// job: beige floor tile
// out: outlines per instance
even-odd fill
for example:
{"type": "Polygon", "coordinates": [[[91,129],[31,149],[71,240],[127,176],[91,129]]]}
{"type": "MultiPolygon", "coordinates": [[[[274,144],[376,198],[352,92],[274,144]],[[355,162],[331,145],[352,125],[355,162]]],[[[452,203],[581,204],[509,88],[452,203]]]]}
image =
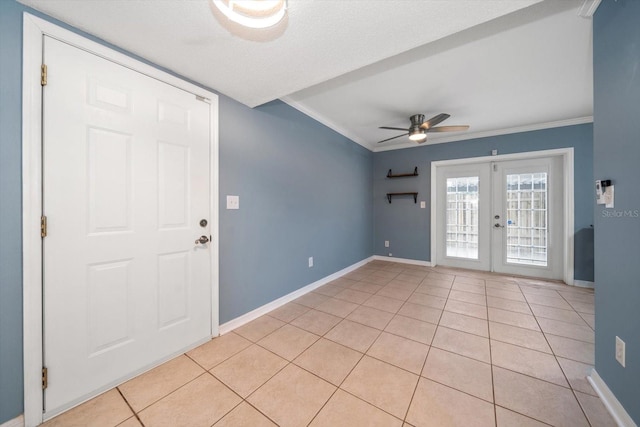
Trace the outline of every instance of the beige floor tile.
{"type": "Polygon", "coordinates": [[[447,290],[447,291],[451,289],[452,285],[452,281],[439,279],[430,277],[431,276],[427,276],[421,283],[421,285],[425,285],[431,287],[438,287],[447,290]]]}
{"type": "Polygon", "coordinates": [[[411,273],[407,273],[403,272],[398,275],[395,279],[398,280],[403,281],[414,284],[418,284],[427,276],[424,274],[418,273],[416,274],[415,272],[411,273]]]}
{"type": "Polygon", "coordinates": [[[242,397],[246,397],[258,388],[279,371],[287,364],[286,360],[257,345],[251,346],[222,363],[211,370],[212,374],[219,379],[242,397]]]}
{"type": "Polygon", "coordinates": [[[451,289],[446,288],[431,286],[425,284],[421,284],[415,291],[417,293],[425,294],[434,296],[446,299],[451,289]]]}
{"type": "Polygon", "coordinates": [[[570,301],[569,303],[573,309],[580,313],[589,314],[595,314],[595,308],[593,303],[587,303],[570,301]]]}
{"type": "Polygon", "coordinates": [[[448,283],[452,286],[455,276],[452,274],[442,273],[435,271],[434,271],[429,273],[429,274],[425,280],[428,281],[439,281],[448,283]]]}
{"type": "Polygon", "coordinates": [[[371,275],[367,277],[367,281],[376,284],[384,286],[385,285],[392,281],[392,278],[388,278],[377,276],[375,276],[371,275]]]}
{"type": "Polygon", "coordinates": [[[403,301],[392,298],[375,295],[362,304],[363,305],[396,314],[397,312],[403,304],[403,301]]]}
{"type": "Polygon", "coordinates": [[[449,295],[449,299],[470,303],[485,306],[487,305],[487,297],[483,294],[475,293],[471,292],[463,291],[455,289],[455,283],[449,295]]]}
{"type": "Polygon", "coordinates": [[[485,363],[436,348],[432,348],[429,352],[422,376],[490,402],[493,402],[493,394],[492,373],[490,364],[485,363]]]}
{"type": "Polygon", "coordinates": [[[489,320],[495,322],[507,324],[518,327],[525,328],[537,331],[541,331],[534,316],[495,308],[488,308],[489,320]]]}
{"type": "Polygon", "coordinates": [[[407,302],[401,308],[398,312],[399,316],[400,315],[435,324],[438,324],[441,314],[442,314],[442,310],[418,304],[407,302]]]}
{"type": "Polygon", "coordinates": [[[291,325],[284,325],[283,327],[275,331],[258,342],[257,344],[286,359],[291,361],[321,337],[291,325]]]}
{"type": "Polygon", "coordinates": [[[459,301],[448,299],[444,310],[448,311],[466,315],[476,317],[482,319],[487,319],[487,307],[485,306],[459,301]]]}
{"type": "Polygon", "coordinates": [[[364,354],[380,333],[380,330],[371,327],[347,320],[343,320],[325,335],[325,338],[346,346],[364,354]]]}
{"type": "Polygon", "coordinates": [[[617,424],[602,402],[599,397],[579,392],[576,392],[576,396],[579,402],[592,426],[603,427],[616,427],[617,424]]]}
{"type": "Polygon", "coordinates": [[[204,369],[186,356],[182,355],[163,364],[123,384],[118,387],[134,411],[138,412],[153,403],[194,379],[203,373],[204,369]]]}
{"type": "Polygon", "coordinates": [[[586,377],[592,373],[593,366],[591,365],[567,359],[558,356],[557,359],[570,384],[571,388],[578,391],[596,396],[597,395],[590,383],[588,381],[586,377]]]}
{"type": "Polygon", "coordinates": [[[298,304],[313,308],[329,299],[329,297],[324,295],[319,294],[314,292],[310,292],[292,301],[298,304]]]}
{"type": "Polygon", "coordinates": [[[349,427],[363,426],[372,427],[398,427],[402,426],[402,421],[377,408],[372,405],[345,392],[339,389],[331,398],[309,426],[314,427],[336,427],[340,426],[349,427]]]}
{"type": "Polygon", "coordinates": [[[278,426],[246,402],[243,402],[236,407],[218,422],[213,427],[276,427],[278,426]]]}
{"type": "Polygon", "coordinates": [[[234,332],[253,342],[256,342],[263,338],[277,329],[283,326],[286,323],[269,316],[262,316],[238,328],[234,329],[234,332]]]}
{"type": "Polygon", "coordinates": [[[490,288],[501,290],[505,290],[515,292],[521,294],[520,288],[512,279],[505,276],[497,276],[493,278],[485,280],[485,285],[487,289],[487,295],[490,288]]]}
{"type": "Polygon", "coordinates": [[[367,282],[358,281],[352,285],[351,285],[350,289],[352,289],[373,294],[377,293],[377,292],[383,288],[383,286],[367,282]]]}
{"type": "Polygon", "coordinates": [[[341,388],[354,395],[393,415],[399,418],[404,418],[417,382],[418,376],[384,362],[365,356],[358,364],[342,384],[341,388]]]}
{"type": "Polygon", "coordinates": [[[525,296],[542,296],[550,298],[562,298],[560,294],[556,290],[537,287],[527,286],[522,286],[521,289],[525,296]]]}
{"type": "Polygon", "coordinates": [[[476,286],[484,291],[485,284],[485,280],[483,279],[472,276],[469,271],[465,271],[462,275],[456,275],[454,282],[454,286],[463,284],[476,286]]]}
{"type": "Polygon", "coordinates": [[[548,344],[542,332],[532,330],[495,322],[489,322],[490,334],[491,339],[508,343],[548,353],[552,353],[551,349],[548,344]]]}
{"type": "Polygon", "coordinates": [[[358,304],[353,303],[333,298],[332,298],[320,304],[315,309],[321,311],[343,318],[347,316],[354,310],[358,307],[358,304]]]}
{"type": "Polygon", "coordinates": [[[403,280],[394,279],[388,283],[384,288],[393,288],[397,290],[413,292],[419,285],[421,281],[419,280],[412,282],[403,281],[403,280]]]}
{"type": "Polygon", "coordinates": [[[436,325],[399,315],[396,315],[389,323],[384,331],[397,335],[425,344],[430,345],[436,330],[436,325]]]}
{"type": "Polygon", "coordinates": [[[385,269],[376,271],[371,274],[370,277],[378,277],[383,278],[392,279],[398,276],[401,273],[398,273],[402,270],[401,266],[400,268],[394,268],[388,269],[386,265],[385,269]]]}
{"type": "Polygon", "coordinates": [[[595,348],[594,344],[549,334],[545,334],[546,337],[555,355],[561,357],[592,365],[594,364],[595,348]]]}
{"type": "Polygon", "coordinates": [[[424,378],[421,378],[412,401],[406,420],[414,426],[435,427],[466,427],[470,426],[479,427],[495,427],[494,405],[485,401],[424,378]]]}
{"type": "Polygon", "coordinates": [[[558,291],[567,301],[572,302],[580,302],[592,304],[595,302],[595,296],[593,290],[584,289],[583,291],[579,291],[577,290],[565,291],[558,291]]]}
{"type": "Polygon", "coordinates": [[[572,391],[569,389],[494,366],[493,370],[495,399],[496,404],[530,417],[553,425],[572,426],[589,426],[572,391]]]}
{"type": "Polygon", "coordinates": [[[125,401],[116,389],[112,389],[44,423],[42,427],[92,427],[115,426],[133,416],[133,413],[125,401]]]}
{"type": "Polygon", "coordinates": [[[595,316],[594,314],[578,313],[581,318],[593,329],[595,329],[595,316]]]}
{"type": "Polygon", "coordinates": [[[348,288],[358,281],[354,280],[345,277],[341,277],[339,278],[334,280],[329,283],[329,284],[342,287],[344,288],[348,288]]]}
{"type": "Polygon", "coordinates": [[[516,288],[512,290],[499,289],[487,287],[487,296],[489,296],[516,301],[523,302],[527,302],[523,294],[516,288]]]}
{"type": "Polygon", "coordinates": [[[293,361],[294,363],[333,384],[339,386],[349,373],[362,357],[362,353],[323,338],[310,347],[293,361]]]}
{"type": "Polygon", "coordinates": [[[346,289],[341,292],[337,294],[334,298],[339,299],[357,304],[361,304],[365,301],[371,297],[371,294],[366,292],[360,291],[353,289],[346,289]]]}
{"type": "Polygon", "coordinates": [[[491,363],[489,343],[489,339],[440,326],[439,325],[431,346],[472,358],[487,363],[491,363]]]}
{"type": "Polygon", "coordinates": [[[172,427],[176,426],[205,427],[211,426],[242,401],[240,398],[223,384],[208,373],[206,373],[155,403],[138,414],[145,427],[172,427]]]}
{"type": "Polygon", "coordinates": [[[420,374],[429,349],[427,345],[395,335],[383,332],[378,338],[367,352],[367,355],[378,359],[417,374],[420,374]]]}
{"type": "Polygon", "coordinates": [[[307,425],[329,399],[336,389],[336,387],[312,374],[294,365],[290,364],[251,395],[248,399],[250,403],[280,426],[285,427],[290,426],[295,427],[307,425]]]}
{"type": "Polygon", "coordinates": [[[496,417],[497,427],[544,427],[549,425],[533,419],[501,407],[496,405],[496,417]]]}
{"type": "Polygon", "coordinates": [[[342,318],[326,313],[312,309],[301,316],[292,321],[291,325],[298,327],[314,334],[322,336],[342,320],[342,318]]]}
{"type": "Polygon", "coordinates": [[[558,320],[566,322],[580,325],[584,325],[585,323],[578,313],[573,310],[568,310],[534,304],[531,304],[530,307],[536,317],[540,318],[544,318],[558,320]]]}
{"type": "Polygon", "coordinates": [[[445,307],[447,301],[445,297],[436,296],[428,294],[420,293],[415,292],[412,296],[408,298],[407,302],[418,304],[434,308],[441,310],[445,307]]]}
{"type": "Polygon", "coordinates": [[[475,317],[468,316],[448,311],[444,311],[440,320],[439,324],[448,328],[470,333],[488,338],[488,321],[475,317]]]}
{"type": "Polygon", "coordinates": [[[491,341],[491,352],[492,360],[494,365],[557,384],[565,387],[569,387],[564,375],[556,359],[553,355],[497,341],[491,341]]]}
{"type": "Polygon", "coordinates": [[[394,316],[394,314],[370,307],[360,306],[353,311],[347,318],[349,320],[382,330],[386,327],[389,322],[394,316]]]}
{"type": "Polygon", "coordinates": [[[206,343],[188,352],[187,355],[207,370],[209,370],[223,361],[251,345],[251,342],[233,332],[217,337],[206,343]]]}
{"type": "Polygon", "coordinates": [[[516,301],[493,296],[487,296],[487,304],[489,307],[501,309],[531,315],[532,313],[528,303],[520,301],[516,301]]]}
{"type": "Polygon", "coordinates": [[[135,416],[126,420],[122,423],[117,425],[117,427],[143,427],[139,420],[135,417],[135,416]]]}
{"type": "Polygon", "coordinates": [[[330,297],[333,297],[344,290],[344,288],[342,287],[330,284],[328,284],[315,289],[313,292],[330,297]]]}
{"type": "Polygon", "coordinates": [[[535,304],[547,306],[556,308],[565,309],[572,309],[572,307],[563,299],[558,295],[558,297],[552,297],[530,294],[525,294],[527,301],[531,304],[535,304]]]}
{"type": "Polygon", "coordinates": [[[376,295],[381,296],[397,299],[402,301],[406,301],[413,293],[413,290],[398,287],[394,287],[392,282],[377,292],[376,295]]]}
{"type": "Polygon", "coordinates": [[[309,310],[309,307],[294,302],[290,302],[268,313],[268,315],[284,322],[288,323],[305,313],[309,310]]]}
{"type": "Polygon", "coordinates": [[[594,331],[588,325],[578,325],[557,320],[543,318],[539,318],[538,321],[542,331],[546,334],[551,334],[565,337],[587,342],[594,343],[595,341],[594,331]]]}

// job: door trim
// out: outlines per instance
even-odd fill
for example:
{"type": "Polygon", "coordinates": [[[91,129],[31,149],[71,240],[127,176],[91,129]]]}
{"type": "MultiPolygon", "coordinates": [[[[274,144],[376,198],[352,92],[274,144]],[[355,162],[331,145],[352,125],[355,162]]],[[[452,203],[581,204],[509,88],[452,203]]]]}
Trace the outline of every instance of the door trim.
{"type": "Polygon", "coordinates": [[[437,161],[431,161],[431,199],[430,248],[431,252],[430,257],[433,266],[437,265],[437,244],[436,240],[437,222],[436,194],[437,188],[437,169],[441,167],[457,165],[513,160],[523,160],[544,157],[561,157],[563,162],[564,188],[565,193],[563,210],[564,222],[564,239],[565,245],[563,257],[563,281],[569,285],[574,285],[574,156],[574,151],[573,147],[566,148],[509,154],[437,161]]]}
{"type": "Polygon", "coordinates": [[[210,159],[211,173],[210,180],[211,192],[210,219],[212,236],[211,249],[212,313],[211,324],[212,337],[219,335],[219,153],[218,126],[218,95],[145,63],[25,12],[23,16],[23,71],[22,140],[23,266],[23,335],[24,391],[24,426],[35,426],[43,422],[43,396],[41,384],[41,371],[43,364],[42,239],[40,235],[40,219],[42,208],[42,89],[40,82],[40,70],[43,54],[43,37],[46,35],[173,86],[209,100],[210,106],[210,159]]]}

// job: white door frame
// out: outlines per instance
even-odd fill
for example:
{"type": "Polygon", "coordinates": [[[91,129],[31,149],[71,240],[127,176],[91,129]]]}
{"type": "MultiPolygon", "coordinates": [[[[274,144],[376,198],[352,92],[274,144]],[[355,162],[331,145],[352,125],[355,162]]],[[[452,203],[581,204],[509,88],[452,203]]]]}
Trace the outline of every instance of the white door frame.
{"type": "Polygon", "coordinates": [[[544,157],[561,157],[563,162],[564,194],[564,204],[563,208],[564,222],[564,240],[565,244],[563,258],[563,279],[566,284],[574,285],[574,151],[573,147],[566,148],[509,154],[501,155],[456,159],[431,162],[431,222],[430,229],[431,253],[430,258],[433,266],[437,265],[437,244],[436,239],[438,210],[436,205],[437,177],[437,168],[455,165],[513,160],[521,160],[544,157]]]}
{"type": "Polygon", "coordinates": [[[213,237],[211,244],[212,316],[211,321],[212,336],[219,335],[219,226],[218,203],[219,188],[218,95],[128,56],[25,12],[23,18],[23,81],[22,134],[23,224],[23,316],[24,414],[25,426],[35,426],[43,422],[43,397],[41,379],[41,372],[43,365],[43,339],[42,260],[42,239],[40,235],[40,219],[42,212],[42,89],[40,79],[40,71],[43,55],[43,36],[46,35],[84,50],[163,82],[209,100],[211,105],[210,127],[211,207],[211,233],[213,237]]]}

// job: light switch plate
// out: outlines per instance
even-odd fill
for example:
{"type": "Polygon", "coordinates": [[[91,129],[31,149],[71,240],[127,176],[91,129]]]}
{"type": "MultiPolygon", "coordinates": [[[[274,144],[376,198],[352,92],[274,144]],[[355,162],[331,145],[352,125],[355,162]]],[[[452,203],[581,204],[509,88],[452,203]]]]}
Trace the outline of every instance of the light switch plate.
{"type": "Polygon", "coordinates": [[[235,210],[239,209],[239,196],[233,195],[227,195],[227,209],[235,209],[235,210]]]}
{"type": "Polygon", "coordinates": [[[426,207],[426,201],[421,201],[420,203],[420,207],[421,209],[425,209],[426,207]]]}

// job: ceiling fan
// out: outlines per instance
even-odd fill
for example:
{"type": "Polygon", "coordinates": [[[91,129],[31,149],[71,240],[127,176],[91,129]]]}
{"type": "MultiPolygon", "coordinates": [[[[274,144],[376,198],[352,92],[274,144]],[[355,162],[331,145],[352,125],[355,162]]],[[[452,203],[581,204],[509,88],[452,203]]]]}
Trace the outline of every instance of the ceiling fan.
{"type": "Polygon", "coordinates": [[[418,143],[419,144],[424,143],[427,139],[427,133],[434,132],[445,132],[466,131],[470,127],[466,125],[447,126],[433,127],[450,117],[450,115],[445,113],[441,113],[425,121],[423,113],[410,116],[411,125],[409,129],[393,127],[378,127],[382,129],[399,130],[408,132],[403,134],[379,141],[377,143],[381,143],[407,135],[409,135],[409,139],[418,143]]]}

